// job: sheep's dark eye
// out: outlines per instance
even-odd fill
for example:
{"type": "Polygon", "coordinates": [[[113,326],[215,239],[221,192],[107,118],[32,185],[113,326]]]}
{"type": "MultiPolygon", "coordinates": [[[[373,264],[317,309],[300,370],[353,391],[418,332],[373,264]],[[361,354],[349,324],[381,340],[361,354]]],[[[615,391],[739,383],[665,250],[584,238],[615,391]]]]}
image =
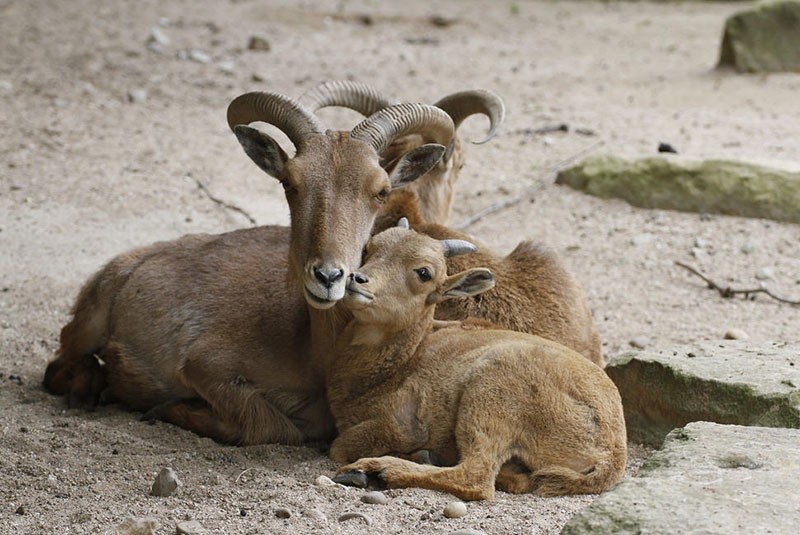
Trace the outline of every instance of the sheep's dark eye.
{"type": "Polygon", "coordinates": [[[385,202],[388,197],[390,192],[388,188],[385,188],[379,192],[376,196],[377,200],[380,202],[385,202]]]}
{"type": "Polygon", "coordinates": [[[430,271],[428,268],[424,267],[423,268],[419,268],[414,270],[417,274],[419,278],[422,282],[426,282],[431,280],[432,276],[430,271]]]}

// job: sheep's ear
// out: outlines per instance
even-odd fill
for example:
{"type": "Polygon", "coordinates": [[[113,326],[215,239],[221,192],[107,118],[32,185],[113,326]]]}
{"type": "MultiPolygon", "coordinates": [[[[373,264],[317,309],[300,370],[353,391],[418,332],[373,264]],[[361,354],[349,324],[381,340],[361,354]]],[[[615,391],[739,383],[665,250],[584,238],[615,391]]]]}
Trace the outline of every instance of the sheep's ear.
{"type": "Polygon", "coordinates": [[[495,286],[495,276],[489,269],[483,268],[474,268],[456,274],[449,277],[445,280],[440,289],[432,294],[428,299],[429,304],[436,303],[450,298],[467,297],[479,294],[491,289],[495,286]]]}
{"type": "Polygon", "coordinates": [[[281,180],[284,167],[288,157],[286,153],[272,137],[256,129],[243,125],[238,125],[234,127],[234,132],[239,142],[242,146],[245,152],[256,164],[260,168],[268,174],[281,180]]]}
{"type": "Polygon", "coordinates": [[[440,160],[445,151],[445,147],[438,144],[425,144],[408,152],[399,158],[389,176],[392,187],[397,188],[404,186],[430,171],[440,160]]]}

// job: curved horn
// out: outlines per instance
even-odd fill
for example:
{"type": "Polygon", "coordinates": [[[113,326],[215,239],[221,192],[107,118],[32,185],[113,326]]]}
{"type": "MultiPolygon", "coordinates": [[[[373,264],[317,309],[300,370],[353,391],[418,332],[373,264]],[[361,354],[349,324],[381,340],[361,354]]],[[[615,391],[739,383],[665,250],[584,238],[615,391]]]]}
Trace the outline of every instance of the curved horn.
{"type": "Polygon", "coordinates": [[[434,142],[447,147],[453,139],[454,133],[454,124],[449,115],[437,107],[421,104],[411,104],[405,103],[388,107],[372,115],[354,127],[350,133],[350,137],[369,143],[379,155],[397,137],[413,134],[423,133],[434,142]]]}
{"type": "Polygon", "coordinates": [[[381,95],[379,91],[373,87],[363,83],[346,80],[326,81],[304,93],[298,100],[300,105],[313,112],[325,107],[336,106],[345,107],[356,111],[365,116],[369,116],[382,109],[398,103],[398,102],[381,95]]]}
{"type": "Polygon", "coordinates": [[[480,144],[491,140],[496,134],[505,117],[505,109],[502,99],[493,92],[486,90],[473,90],[454,93],[439,100],[434,105],[444,110],[453,120],[456,130],[464,120],[471,115],[481,113],[489,117],[490,127],[485,139],[474,142],[480,144]]]}
{"type": "Polygon", "coordinates": [[[236,98],[228,105],[227,116],[228,124],[231,129],[238,125],[261,121],[269,123],[283,131],[296,147],[300,146],[305,138],[313,134],[322,134],[324,129],[320,121],[310,112],[293,99],[280,94],[265,92],[249,92],[236,98]]]}
{"type": "Polygon", "coordinates": [[[445,257],[451,257],[474,252],[478,250],[476,246],[468,241],[457,239],[446,239],[440,241],[444,250],[445,257]]]}
{"type": "Polygon", "coordinates": [[[396,227],[408,230],[409,228],[409,222],[407,218],[405,217],[401,217],[398,221],[396,227]]]}

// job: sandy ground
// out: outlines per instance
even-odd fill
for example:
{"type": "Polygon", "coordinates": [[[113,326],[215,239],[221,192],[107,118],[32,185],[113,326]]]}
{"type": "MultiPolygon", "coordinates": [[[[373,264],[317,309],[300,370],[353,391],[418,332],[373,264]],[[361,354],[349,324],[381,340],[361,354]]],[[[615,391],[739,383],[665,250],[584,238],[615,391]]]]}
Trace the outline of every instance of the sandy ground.
{"type": "MultiPolygon", "coordinates": [[[[107,259],[131,247],[192,232],[219,232],[249,225],[245,218],[212,202],[196,185],[200,180],[213,194],[250,212],[261,225],[289,222],[281,187],[247,160],[224,122],[228,100],[247,90],[266,89],[296,96],[324,79],[351,78],[367,82],[403,99],[430,102],[459,89],[486,87],[504,96],[509,114],[502,134],[488,145],[468,145],[468,160],[460,179],[453,222],[541,183],[533,198],[478,221],[467,230],[505,252],[523,238],[536,238],[558,250],[587,289],[608,355],[624,351],[635,337],[646,337],[653,349],[698,340],[718,340],[730,328],[744,329],[752,339],[798,341],[800,310],[768,300],[723,300],[672,262],[689,261],[724,284],[751,288],[760,269],[771,271],[768,287],[788,297],[800,298],[800,227],[767,221],[636,209],[621,202],[600,200],[554,185],[544,170],[586,148],[633,156],[652,155],[660,141],[672,143],[685,156],[734,158],[796,167],[800,149],[800,75],[741,76],[713,71],[724,18],[743,4],[570,3],[446,1],[243,1],[0,0],[0,403],[0,533],[103,533],[131,516],[157,518],[161,533],[173,533],[177,522],[195,518],[213,533],[446,533],[467,527],[492,533],[552,533],[593,497],[550,499],[500,494],[495,502],[471,504],[466,518],[447,520],[440,512],[451,496],[420,490],[392,491],[389,505],[362,505],[359,490],[314,486],[316,476],[333,474],[334,465],[314,449],[268,446],[248,448],[224,447],[168,425],[139,423],[136,415],[108,406],[93,413],[71,410],[41,389],[39,381],[80,284],[107,259]],[[154,476],[163,465],[175,468],[185,485],[173,498],[154,498],[147,495],[154,476]],[[160,54],[147,49],[145,39],[155,26],[170,38],[160,54]],[[259,33],[270,39],[271,51],[247,51],[248,36],[259,33]],[[374,522],[368,529],[360,520],[337,522],[340,513],[365,512],[374,522]],[[570,132],[538,135],[532,129],[567,122],[570,132]],[[208,63],[178,57],[192,49],[208,54],[208,63]],[[456,19],[446,28],[429,23],[431,14],[456,19]],[[129,91],[147,90],[144,102],[129,102],[129,91]],[[301,513],[312,508],[326,514],[327,522],[301,513]],[[290,508],[291,519],[275,518],[276,507],[290,508]],[[358,14],[370,14],[372,24],[364,24],[358,14]]],[[[357,115],[327,110],[320,115],[333,126],[351,126],[357,115]]],[[[460,130],[467,139],[480,137],[486,123],[474,118],[460,130]]],[[[634,467],[643,453],[634,449],[634,467]]]]}

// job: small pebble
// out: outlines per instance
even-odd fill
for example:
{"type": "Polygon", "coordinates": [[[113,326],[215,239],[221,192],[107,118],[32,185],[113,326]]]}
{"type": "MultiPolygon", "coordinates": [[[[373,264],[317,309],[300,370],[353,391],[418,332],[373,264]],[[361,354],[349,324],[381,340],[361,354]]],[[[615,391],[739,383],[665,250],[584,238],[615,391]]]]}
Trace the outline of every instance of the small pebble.
{"type": "Polygon", "coordinates": [[[15,511],[15,514],[20,515],[24,515],[26,514],[26,510],[24,506],[20,505],[15,511]]]}
{"type": "Polygon", "coordinates": [[[368,504],[386,505],[390,501],[388,496],[381,492],[377,491],[366,492],[361,498],[361,501],[368,504]]]}
{"type": "Polygon", "coordinates": [[[210,55],[200,50],[196,49],[193,49],[188,52],[188,58],[195,62],[205,64],[210,63],[211,59],[210,55]]]}
{"type": "Polygon", "coordinates": [[[672,153],[677,154],[678,152],[671,144],[663,142],[660,142],[657,149],[659,153],[672,153]]]}
{"type": "Polygon", "coordinates": [[[116,527],[112,532],[115,535],[154,535],[159,526],[159,524],[157,520],[153,518],[127,518],[124,522],[116,527]]]}
{"type": "Polygon", "coordinates": [[[637,336],[628,343],[633,347],[639,349],[645,349],[650,343],[650,339],[645,336],[637,336]]]}
{"type": "Polygon", "coordinates": [[[7,80],[0,80],[0,91],[9,92],[13,91],[13,83],[7,80]]]}
{"type": "Polygon", "coordinates": [[[706,256],[706,252],[702,249],[698,247],[693,247],[691,251],[691,255],[695,258],[700,259],[698,258],[703,258],[706,256]]]}
{"type": "Polygon", "coordinates": [[[206,533],[205,529],[197,520],[191,520],[178,523],[176,527],[176,535],[193,535],[206,533]]]}
{"type": "Polygon", "coordinates": [[[129,102],[134,103],[139,103],[137,104],[144,103],[147,99],[147,91],[141,88],[137,88],[129,91],[127,96],[129,102]]]}
{"type": "Polygon", "coordinates": [[[696,237],[694,241],[694,246],[698,248],[703,248],[707,247],[708,243],[706,240],[700,237],[696,237]]]}
{"type": "Polygon", "coordinates": [[[644,245],[651,242],[655,239],[655,235],[651,233],[643,233],[633,237],[631,240],[631,244],[637,246],[644,245]]]}
{"type": "Polygon", "coordinates": [[[736,328],[732,328],[727,330],[724,335],[724,339],[729,340],[746,340],[750,337],[746,332],[740,329],[736,328]]]}
{"type": "Polygon", "coordinates": [[[316,509],[311,509],[302,511],[302,515],[306,517],[314,520],[321,523],[327,523],[328,520],[326,515],[322,512],[316,509]]]}
{"type": "Polygon", "coordinates": [[[171,21],[169,18],[165,17],[160,17],[158,21],[159,26],[164,27],[168,27],[171,25],[171,21]]]}
{"type": "Polygon", "coordinates": [[[315,485],[320,486],[335,486],[336,484],[332,479],[326,476],[322,475],[318,477],[317,477],[315,481],[315,485]]]}
{"type": "Polygon", "coordinates": [[[745,254],[750,254],[754,252],[756,248],[754,244],[750,243],[747,243],[740,248],[741,252],[745,254]]]}
{"type": "Polygon", "coordinates": [[[267,79],[266,76],[260,73],[256,72],[255,72],[251,74],[251,80],[254,82],[263,82],[267,79]]]}
{"type": "Polygon", "coordinates": [[[275,516],[278,518],[286,519],[291,518],[292,514],[290,510],[286,508],[280,507],[275,509],[275,516]]]}
{"type": "Polygon", "coordinates": [[[472,529],[461,529],[450,533],[449,535],[487,535],[486,532],[478,530],[472,529]]]}
{"type": "Polygon", "coordinates": [[[162,468],[154,482],[150,494],[153,496],[159,496],[164,497],[172,495],[183,484],[181,482],[172,468],[162,468]]]}
{"type": "Polygon", "coordinates": [[[461,502],[451,502],[444,508],[443,513],[445,517],[450,518],[461,518],[467,514],[467,507],[465,503],[461,502]]]}
{"type": "Polygon", "coordinates": [[[350,513],[345,513],[339,516],[338,519],[339,522],[344,522],[353,519],[360,519],[364,521],[367,526],[372,525],[372,520],[366,515],[359,513],[352,512],[350,513]]]}
{"type": "Polygon", "coordinates": [[[231,60],[226,60],[228,61],[223,61],[219,63],[219,70],[225,74],[231,75],[235,73],[235,62],[231,60]]]}
{"type": "Polygon", "coordinates": [[[267,38],[261,35],[254,35],[250,37],[247,48],[250,50],[267,51],[271,50],[271,45],[267,38]]]}
{"type": "Polygon", "coordinates": [[[755,279],[762,280],[774,279],[774,269],[767,267],[765,267],[758,270],[755,275],[755,279]]]}
{"type": "Polygon", "coordinates": [[[150,32],[147,39],[147,43],[154,43],[159,45],[165,47],[170,45],[170,39],[161,29],[157,27],[153,27],[150,32]]]}
{"type": "Polygon", "coordinates": [[[542,143],[546,146],[551,146],[555,144],[555,140],[551,137],[549,136],[543,136],[542,139],[542,143]]]}

